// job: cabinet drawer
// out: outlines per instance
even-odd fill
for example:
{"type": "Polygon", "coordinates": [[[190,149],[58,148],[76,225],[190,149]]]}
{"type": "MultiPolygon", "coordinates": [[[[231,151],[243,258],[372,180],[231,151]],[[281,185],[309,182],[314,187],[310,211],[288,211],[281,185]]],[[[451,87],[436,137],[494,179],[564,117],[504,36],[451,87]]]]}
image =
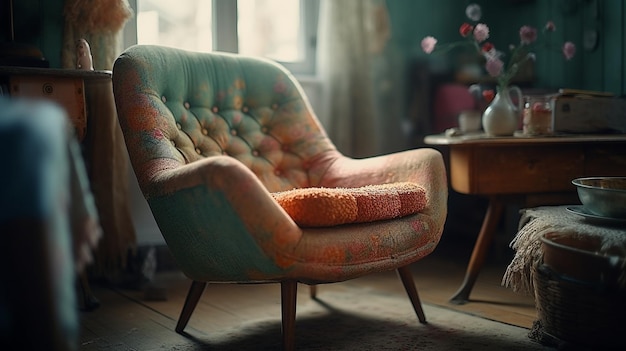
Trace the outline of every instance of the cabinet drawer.
{"type": "Polygon", "coordinates": [[[585,172],[584,176],[626,176],[626,145],[623,143],[604,143],[588,147],[585,156],[585,172]]]}
{"type": "Polygon", "coordinates": [[[517,147],[486,147],[479,154],[476,164],[476,185],[481,193],[525,193],[569,191],[574,189],[571,180],[575,177],[584,174],[584,150],[582,146],[564,145],[538,145],[521,148],[517,147]]]}
{"type": "Polygon", "coordinates": [[[86,111],[84,93],[84,83],[82,78],[78,77],[31,76],[26,76],[12,75],[10,78],[10,95],[16,97],[23,97],[44,99],[54,101],[64,108],[76,130],[78,139],[82,140],[85,134],[86,128],[86,111]]]}
{"type": "Polygon", "coordinates": [[[585,166],[584,146],[571,145],[542,145],[521,147],[504,145],[478,146],[469,148],[457,154],[451,153],[451,167],[460,167],[465,169],[466,179],[459,178],[452,186],[459,192],[470,194],[523,194],[545,192],[573,191],[575,187],[571,186],[571,179],[584,174],[585,166]]]}

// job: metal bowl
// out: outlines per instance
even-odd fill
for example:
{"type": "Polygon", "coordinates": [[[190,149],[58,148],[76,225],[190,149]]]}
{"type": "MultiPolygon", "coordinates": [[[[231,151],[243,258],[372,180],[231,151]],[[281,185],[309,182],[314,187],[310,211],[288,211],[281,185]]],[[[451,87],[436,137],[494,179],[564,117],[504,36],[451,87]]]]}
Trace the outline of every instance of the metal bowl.
{"type": "Polygon", "coordinates": [[[578,197],[585,208],[590,212],[599,216],[615,218],[626,219],[626,177],[587,177],[574,179],[572,182],[577,188],[578,197]]]}

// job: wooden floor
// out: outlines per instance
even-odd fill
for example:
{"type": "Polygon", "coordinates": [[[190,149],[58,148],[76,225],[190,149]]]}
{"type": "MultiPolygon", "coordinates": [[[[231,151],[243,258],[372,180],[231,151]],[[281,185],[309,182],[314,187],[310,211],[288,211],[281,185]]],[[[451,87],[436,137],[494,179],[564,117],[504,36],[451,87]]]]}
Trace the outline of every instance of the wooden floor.
{"type": "MultiPolygon", "coordinates": [[[[191,281],[176,271],[159,272],[151,286],[166,295],[166,301],[150,301],[144,290],[122,289],[94,285],[93,290],[103,306],[94,312],[81,312],[81,350],[92,350],[115,349],[115,342],[122,344],[131,337],[136,349],[143,349],[140,341],[145,339],[146,345],[153,345],[152,336],[143,334],[153,325],[153,334],[162,328],[171,334],[161,342],[161,349],[180,349],[182,336],[172,332],[191,281]],[[142,332],[128,324],[142,325],[142,332]]],[[[536,318],[536,312],[531,298],[514,293],[500,284],[507,262],[489,262],[482,272],[472,293],[470,303],[460,306],[452,305],[448,301],[462,281],[467,260],[472,247],[460,250],[442,250],[412,265],[412,270],[422,302],[460,311],[487,319],[529,329],[536,318]]],[[[239,313],[253,314],[257,320],[275,318],[280,308],[280,286],[276,284],[267,284],[234,286],[229,284],[210,285],[210,299],[205,296],[194,312],[189,326],[213,330],[241,324],[244,317],[239,313]],[[207,314],[211,318],[198,318],[194,316],[207,314]]],[[[387,272],[368,276],[351,281],[331,285],[338,286],[345,284],[351,288],[378,290],[383,294],[390,289],[402,289],[395,272],[387,272]]],[[[308,287],[300,285],[298,300],[308,298],[308,287]]],[[[321,285],[318,291],[323,294],[328,285],[321,285]]]]}
{"type": "Polygon", "coordinates": [[[505,262],[492,262],[483,268],[471,294],[469,303],[462,305],[454,305],[449,302],[449,298],[457,291],[464,277],[466,261],[459,262],[435,256],[414,264],[413,271],[420,296],[424,302],[472,314],[504,323],[530,329],[537,316],[534,301],[532,297],[515,293],[510,289],[502,286],[501,281],[507,265],[505,262]]]}

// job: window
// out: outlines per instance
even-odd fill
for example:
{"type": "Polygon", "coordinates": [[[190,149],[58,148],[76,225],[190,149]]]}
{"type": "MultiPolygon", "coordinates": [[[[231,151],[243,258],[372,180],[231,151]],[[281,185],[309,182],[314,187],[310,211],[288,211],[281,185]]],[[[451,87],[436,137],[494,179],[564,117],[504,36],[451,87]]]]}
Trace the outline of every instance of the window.
{"type": "Polygon", "coordinates": [[[125,45],[129,46],[136,43],[165,45],[195,51],[225,51],[266,57],[280,62],[295,74],[310,75],[315,73],[315,54],[319,0],[134,0],[128,1],[135,10],[136,15],[133,21],[125,27],[125,45]]]}

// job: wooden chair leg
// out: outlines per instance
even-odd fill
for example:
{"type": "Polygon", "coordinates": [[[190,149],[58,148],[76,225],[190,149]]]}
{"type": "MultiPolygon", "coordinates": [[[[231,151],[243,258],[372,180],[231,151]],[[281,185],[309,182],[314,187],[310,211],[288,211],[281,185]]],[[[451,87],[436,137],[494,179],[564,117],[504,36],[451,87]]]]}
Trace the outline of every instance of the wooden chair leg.
{"type": "Polygon", "coordinates": [[[398,274],[402,282],[417,315],[418,319],[420,323],[426,323],[426,319],[422,307],[421,303],[414,281],[412,274],[408,265],[407,266],[401,267],[397,269],[398,274]]]}
{"type": "Polygon", "coordinates": [[[504,202],[500,198],[493,196],[490,200],[488,208],[477,239],[475,243],[462,285],[453,296],[450,300],[451,303],[461,305],[468,302],[470,294],[487,257],[488,250],[495,234],[498,223],[502,215],[503,210],[505,206],[504,202]]]}
{"type": "Polygon", "coordinates": [[[288,351],[295,350],[295,321],[296,309],[297,287],[297,281],[293,280],[289,280],[281,282],[281,294],[282,316],[282,326],[283,346],[283,350],[288,351]]]}
{"type": "Polygon", "coordinates": [[[317,295],[317,285],[310,285],[310,296],[312,299],[316,299],[317,295]]]}
{"type": "Polygon", "coordinates": [[[189,290],[180,317],[174,330],[178,333],[182,333],[188,322],[207,284],[206,282],[193,281],[189,290]]]}

